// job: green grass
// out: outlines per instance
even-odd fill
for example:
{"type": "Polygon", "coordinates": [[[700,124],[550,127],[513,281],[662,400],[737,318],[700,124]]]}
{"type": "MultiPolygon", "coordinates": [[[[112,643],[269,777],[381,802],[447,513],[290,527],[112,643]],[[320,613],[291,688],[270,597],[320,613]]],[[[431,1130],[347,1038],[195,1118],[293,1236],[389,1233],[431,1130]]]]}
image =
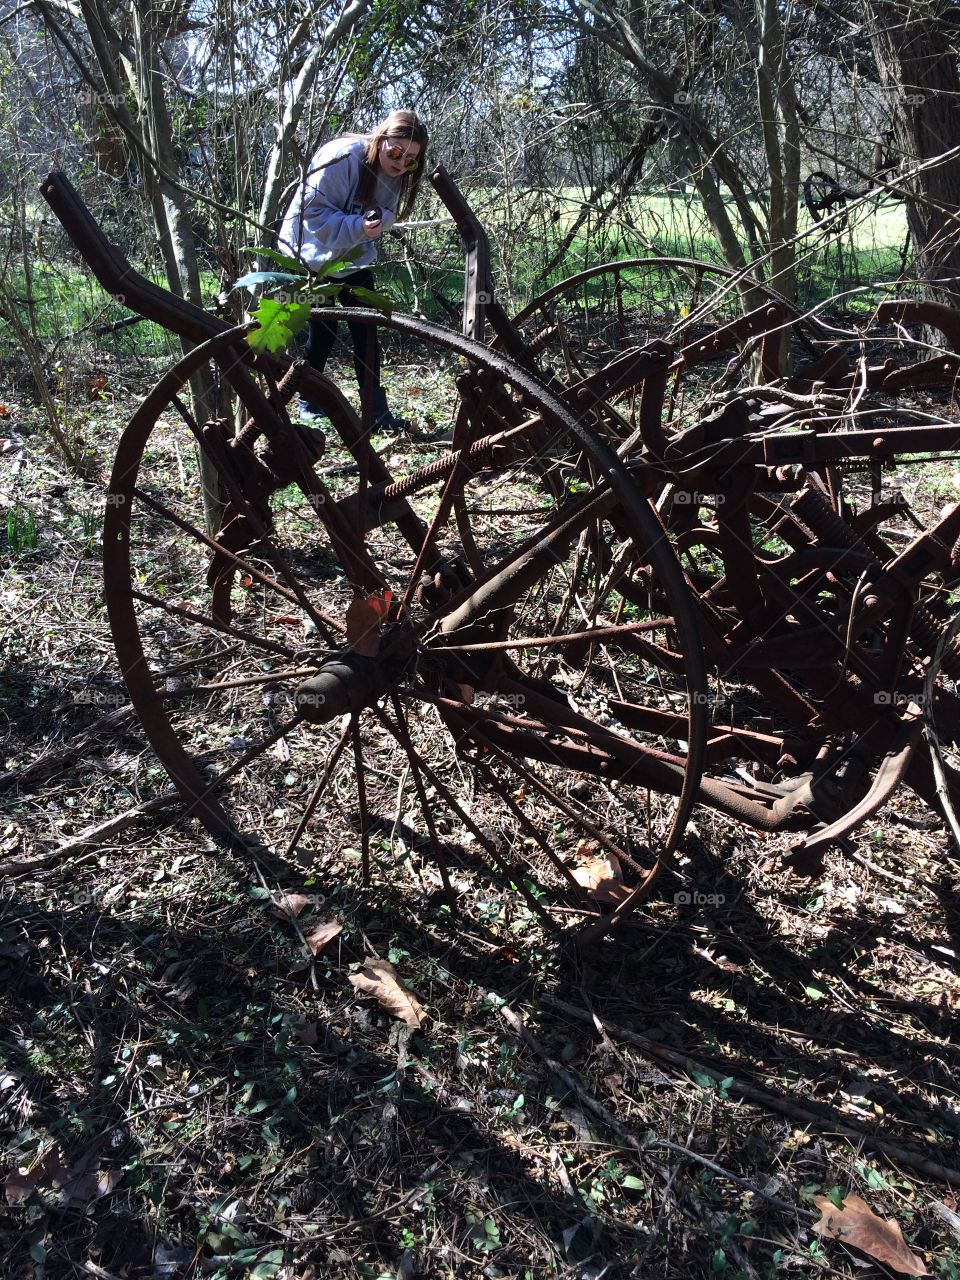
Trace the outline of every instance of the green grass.
{"type": "MultiPolygon", "coordinates": [[[[569,187],[544,198],[540,193],[486,191],[466,192],[490,237],[496,293],[510,312],[518,309],[538,293],[590,265],[632,257],[657,256],[691,258],[723,264],[723,254],[695,196],[643,195],[629,201],[597,231],[595,217],[584,223],[567,248],[562,261],[544,279],[543,272],[582,210],[582,193],[569,187]]],[[[851,212],[849,226],[827,240],[801,208],[801,229],[809,233],[798,245],[798,299],[806,306],[899,276],[907,225],[903,206],[888,201],[882,205],[867,204],[851,212]]],[[[37,335],[44,345],[82,337],[101,351],[160,358],[174,353],[176,344],[156,325],[146,322],[97,336],[93,330],[129,316],[129,308],[110,299],[88,272],[66,263],[53,266],[35,265],[32,296],[37,335]]],[[[463,290],[463,252],[455,231],[449,226],[411,232],[419,287],[415,291],[409,270],[394,240],[386,243],[378,281],[406,312],[416,307],[429,317],[455,325],[463,290]],[[437,293],[455,308],[452,315],[435,299],[437,293]]],[[[0,358],[14,358],[17,349],[8,323],[0,324],[0,358]]],[[[204,273],[203,284],[208,307],[221,287],[214,273],[204,273]]],[[[652,301],[673,302],[672,286],[654,287],[644,282],[652,301]]],[[[27,290],[22,276],[8,278],[13,292],[26,308],[27,290]]],[[[435,200],[422,200],[416,217],[443,215],[435,200]]],[[[584,291],[584,302],[595,303],[604,286],[598,281],[584,291]]],[[[860,305],[875,306],[875,290],[860,305]]],[[[634,287],[637,282],[625,273],[624,281],[634,287]]],[[[145,273],[162,285],[156,272],[145,273]]]]}
{"type": "MultiPolygon", "coordinates": [[[[37,264],[33,272],[32,290],[29,294],[22,273],[7,277],[13,294],[21,305],[21,319],[29,325],[29,302],[33,303],[33,321],[37,337],[42,344],[54,344],[64,340],[85,339],[105,351],[146,356],[168,356],[176,349],[170,337],[157,325],[146,321],[97,336],[95,329],[113,324],[132,314],[130,307],[109,295],[89,272],[66,264],[49,265],[37,264]]],[[[0,359],[16,355],[16,341],[8,321],[0,321],[0,359]]],[[[202,277],[205,305],[210,308],[214,305],[219,286],[216,277],[206,272],[202,277]]],[[[166,281],[157,273],[145,271],[145,277],[164,287],[166,281]]]]}
{"type": "MultiPolygon", "coordinates": [[[[510,311],[517,309],[546,288],[594,264],[627,258],[656,256],[690,258],[725,265],[724,256],[696,198],[671,195],[645,195],[628,202],[597,231],[595,217],[583,225],[571,241],[561,262],[544,278],[543,271],[582,210],[582,194],[571,187],[547,197],[483,190],[464,193],[490,237],[496,292],[510,311]]],[[[900,276],[906,227],[904,206],[889,201],[862,205],[850,212],[848,225],[827,236],[801,207],[799,224],[803,237],[797,244],[797,299],[805,306],[900,276]]],[[[421,230],[411,234],[416,256],[430,264],[426,274],[432,288],[457,305],[463,290],[463,253],[452,227],[421,230]]],[[[414,294],[407,265],[397,260],[395,247],[388,240],[380,270],[382,282],[403,309],[413,307],[414,294]]],[[[427,288],[419,290],[418,304],[427,315],[444,318],[427,288]]],[[[444,209],[433,204],[418,210],[418,217],[442,216],[444,209]]],[[[875,290],[861,306],[875,306],[875,290]]]]}

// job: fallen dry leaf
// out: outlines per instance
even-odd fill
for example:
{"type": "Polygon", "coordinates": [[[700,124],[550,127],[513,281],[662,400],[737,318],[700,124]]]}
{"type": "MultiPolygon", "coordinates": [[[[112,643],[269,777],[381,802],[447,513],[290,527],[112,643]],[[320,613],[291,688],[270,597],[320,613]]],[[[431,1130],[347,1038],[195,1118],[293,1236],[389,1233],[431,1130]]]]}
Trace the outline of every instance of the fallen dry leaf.
{"type": "Polygon", "coordinates": [[[37,1185],[37,1174],[22,1174],[15,1169],[8,1174],[4,1184],[4,1190],[7,1203],[11,1206],[16,1206],[22,1203],[33,1193],[37,1185]]]}
{"type": "Polygon", "coordinates": [[[79,1159],[70,1169],[62,1164],[59,1152],[55,1146],[26,1175],[14,1170],[8,1174],[4,1184],[4,1192],[8,1203],[12,1206],[19,1205],[39,1188],[46,1187],[56,1191],[61,1205],[84,1207],[112,1191],[123,1176],[119,1170],[101,1171],[98,1167],[95,1153],[91,1152],[79,1159]]]}
{"type": "Polygon", "coordinates": [[[392,964],[382,959],[367,960],[359,973],[350,975],[349,980],[359,993],[371,995],[376,998],[383,1008],[413,1029],[418,1029],[427,1017],[426,1012],[414,995],[405,988],[392,964]]]}
{"type": "Polygon", "coordinates": [[[905,1242],[898,1224],[893,1218],[885,1220],[876,1215],[860,1197],[850,1194],[844,1197],[842,1210],[838,1208],[827,1196],[814,1196],[814,1203],[823,1216],[811,1227],[819,1235],[840,1240],[900,1273],[911,1276],[925,1276],[930,1274],[923,1261],[909,1249],[905,1242]]]}
{"type": "Polygon", "coordinates": [[[320,922],[308,933],[304,933],[304,940],[314,956],[323,951],[330,942],[342,932],[342,925],[336,918],[325,922],[320,922]]]}
{"type": "Polygon", "coordinates": [[[345,618],[347,644],[354,652],[362,656],[373,657],[378,653],[381,623],[386,619],[392,599],[392,594],[388,589],[381,593],[365,598],[354,598],[348,607],[345,618]]]}
{"type": "Polygon", "coordinates": [[[83,1157],[75,1166],[52,1176],[53,1188],[58,1192],[61,1204],[65,1206],[83,1207],[108,1194],[117,1184],[122,1176],[119,1170],[100,1171],[93,1159],[83,1157]]]}
{"type": "Polygon", "coordinates": [[[617,905],[629,895],[630,891],[623,883],[622,870],[615,855],[608,853],[602,855],[585,857],[581,864],[572,870],[572,874],[577,883],[581,885],[594,900],[602,904],[617,905]]]}
{"type": "Polygon", "coordinates": [[[272,913],[279,918],[285,920],[292,916],[296,919],[309,906],[313,905],[316,901],[316,896],[292,893],[282,896],[279,900],[275,900],[271,908],[272,913]]]}
{"type": "Polygon", "coordinates": [[[745,966],[730,961],[724,954],[717,955],[711,947],[704,948],[694,945],[693,950],[695,954],[721,969],[728,972],[741,973],[745,971],[745,966]]]}

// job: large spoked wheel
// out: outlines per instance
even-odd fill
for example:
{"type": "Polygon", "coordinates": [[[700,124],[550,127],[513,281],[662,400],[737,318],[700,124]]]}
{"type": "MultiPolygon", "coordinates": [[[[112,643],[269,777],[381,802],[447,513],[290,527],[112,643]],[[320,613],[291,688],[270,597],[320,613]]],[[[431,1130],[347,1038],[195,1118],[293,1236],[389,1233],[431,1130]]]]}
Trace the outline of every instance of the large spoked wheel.
{"type": "Polygon", "coordinates": [[[229,333],[192,352],[150,394],[124,433],[111,482],[104,559],[110,620],[123,672],[151,744],[191,809],[211,830],[252,835],[304,864],[323,861],[350,834],[359,845],[363,872],[414,847],[418,869],[447,893],[492,876],[530,910],[547,919],[551,902],[581,919],[598,913],[597,902],[570,873],[589,855],[617,861],[629,892],[603,924],[633,909],[663,857],[676,847],[696,798],[707,736],[707,694],[696,616],[682,570],[642,486],[591,429],[529,373],[491,350],[423,321],[345,310],[343,317],[395,330],[407,355],[445,373],[452,444],[386,482],[383,451],[353,447],[354,458],[328,450],[319,468],[266,378],[229,333]],[[208,360],[243,401],[242,430],[193,422],[178,396],[186,377],[208,360]],[[215,536],[204,533],[199,479],[183,423],[218,478],[225,519],[215,536]],[[674,715],[650,714],[667,702],[674,715]]]}

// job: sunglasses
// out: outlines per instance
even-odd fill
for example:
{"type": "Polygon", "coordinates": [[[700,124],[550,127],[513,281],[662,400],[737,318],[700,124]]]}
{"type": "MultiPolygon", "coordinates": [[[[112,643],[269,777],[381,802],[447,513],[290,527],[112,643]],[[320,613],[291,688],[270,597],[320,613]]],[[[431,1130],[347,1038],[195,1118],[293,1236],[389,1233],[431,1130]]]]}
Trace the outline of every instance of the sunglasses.
{"type": "Polygon", "coordinates": [[[384,145],[384,154],[390,161],[395,162],[403,160],[403,167],[406,172],[411,172],[417,169],[419,165],[419,158],[409,156],[405,148],[389,142],[385,140],[384,145]]]}

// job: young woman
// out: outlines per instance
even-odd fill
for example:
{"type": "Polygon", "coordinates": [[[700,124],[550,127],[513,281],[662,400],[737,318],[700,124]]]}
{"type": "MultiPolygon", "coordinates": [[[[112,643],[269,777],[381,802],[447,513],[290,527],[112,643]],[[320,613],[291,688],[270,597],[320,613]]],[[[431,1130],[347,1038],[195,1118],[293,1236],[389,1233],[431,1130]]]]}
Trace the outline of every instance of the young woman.
{"type": "MultiPolygon", "coordinates": [[[[368,135],[341,137],[325,144],[314,156],[283,221],[277,242],[281,251],[298,257],[309,268],[315,268],[361,245],[363,250],[346,271],[332,278],[365,288],[375,287],[371,267],[377,257],[377,241],[381,234],[409,211],[419,187],[428,141],[427,129],[412,111],[394,111],[368,135]]],[[[349,328],[352,341],[356,374],[362,395],[368,383],[373,386],[373,426],[380,431],[402,431],[408,424],[390,412],[380,380],[380,354],[376,327],[350,323],[349,328]]],[[[330,318],[310,318],[307,358],[312,366],[322,372],[336,339],[337,323],[331,310],[330,318]]],[[[338,300],[345,306],[361,305],[349,288],[342,289],[338,300]]],[[[306,411],[313,412],[315,407],[306,403],[306,411]]]]}

